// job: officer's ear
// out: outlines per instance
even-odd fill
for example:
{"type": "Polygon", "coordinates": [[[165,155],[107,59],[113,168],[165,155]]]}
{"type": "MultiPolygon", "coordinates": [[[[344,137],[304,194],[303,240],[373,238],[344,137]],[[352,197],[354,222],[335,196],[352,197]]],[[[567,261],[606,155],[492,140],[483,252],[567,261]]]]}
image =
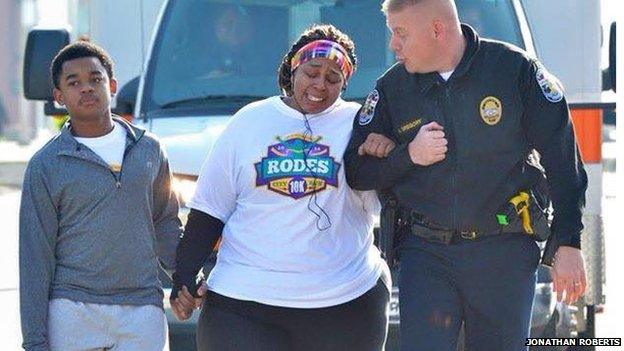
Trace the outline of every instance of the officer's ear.
{"type": "Polygon", "coordinates": [[[438,20],[434,20],[432,25],[433,29],[433,34],[435,39],[438,40],[442,39],[445,36],[446,32],[446,26],[442,21],[438,20]]]}

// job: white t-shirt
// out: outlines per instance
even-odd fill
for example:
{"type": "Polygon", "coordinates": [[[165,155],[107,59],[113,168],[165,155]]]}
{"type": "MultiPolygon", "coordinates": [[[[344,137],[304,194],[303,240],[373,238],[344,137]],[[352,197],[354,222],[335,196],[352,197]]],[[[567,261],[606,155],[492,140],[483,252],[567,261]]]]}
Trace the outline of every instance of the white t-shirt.
{"type": "Polygon", "coordinates": [[[100,137],[87,138],[83,137],[74,137],[78,142],[86,146],[93,151],[105,161],[113,171],[118,172],[121,170],[126,143],[126,131],[124,127],[117,122],[113,122],[113,130],[107,134],[100,137]]]}
{"type": "Polygon", "coordinates": [[[353,120],[360,104],[340,100],[323,112],[307,116],[313,137],[306,130],[303,115],[288,106],[277,96],[248,105],[236,113],[214,146],[200,173],[197,190],[188,206],[219,218],[225,225],[216,265],[210,274],[207,282],[210,289],[228,297],[278,306],[300,308],[317,308],[337,305],[357,298],[373,287],[383,271],[388,269],[373,241],[373,216],[380,208],[375,192],[358,192],[347,187],[342,156],[350,138],[353,120]],[[320,214],[320,221],[309,208],[320,214]]]}
{"type": "Polygon", "coordinates": [[[448,81],[453,73],[455,71],[453,70],[445,72],[439,72],[440,76],[446,81],[448,81]]]}

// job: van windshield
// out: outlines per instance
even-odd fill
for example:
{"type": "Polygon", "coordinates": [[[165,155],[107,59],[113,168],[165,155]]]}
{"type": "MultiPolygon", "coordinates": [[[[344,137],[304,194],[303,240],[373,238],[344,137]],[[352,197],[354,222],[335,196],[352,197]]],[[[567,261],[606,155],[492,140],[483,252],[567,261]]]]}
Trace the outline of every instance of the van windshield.
{"type": "MultiPolygon", "coordinates": [[[[239,102],[278,94],[277,69],[285,53],[303,30],[314,23],[331,23],[349,35],[355,42],[358,59],[358,69],[343,96],[347,99],[362,100],[372,88],[376,78],[395,62],[394,54],[388,50],[389,32],[380,9],[380,0],[172,0],[163,18],[147,73],[145,110],[149,112],[164,108],[201,106],[214,96],[221,103],[226,103],[229,96],[239,102]]],[[[473,26],[481,36],[502,40],[523,47],[518,23],[510,0],[456,0],[461,20],[473,26]]]]}

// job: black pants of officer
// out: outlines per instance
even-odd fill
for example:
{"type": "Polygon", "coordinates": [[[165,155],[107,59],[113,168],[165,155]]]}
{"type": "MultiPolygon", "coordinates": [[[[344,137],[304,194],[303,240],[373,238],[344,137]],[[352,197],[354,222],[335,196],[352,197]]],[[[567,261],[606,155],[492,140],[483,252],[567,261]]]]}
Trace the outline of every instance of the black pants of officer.
{"type": "Polygon", "coordinates": [[[198,350],[205,351],[346,351],[350,350],[365,351],[383,351],[386,338],[388,325],[388,314],[389,290],[386,283],[381,277],[375,287],[356,299],[339,305],[322,308],[312,308],[308,309],[271,306],[254,302],[234,299],[211,292],[206,297],[198,325],[197,338],[198,350]]]}
{"type": "Polygon", "coordinates": [[[465,324],[465,350],[486,351],[518,351],[528,349],[525,345],[529,330],[536,277],[536,270],[540,256],[539,246],[530,238],[522,234],[507,234],[488,237],[478,240],[460,239],[449,245],[434,243],[411,234],[402,241],[399,251],[401,264],[400,285],[401,350],[455,351],[461,324],[465,324]]]}

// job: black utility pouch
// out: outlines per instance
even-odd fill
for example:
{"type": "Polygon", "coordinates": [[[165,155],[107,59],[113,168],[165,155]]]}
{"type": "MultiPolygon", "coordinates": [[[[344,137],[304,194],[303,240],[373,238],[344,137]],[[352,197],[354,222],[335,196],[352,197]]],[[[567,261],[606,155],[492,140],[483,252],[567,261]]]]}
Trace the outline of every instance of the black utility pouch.
{"type": "Polygon", "coordinates": [[[538,191],[532,190],[530,193],[531,199],[529,209],[530,216],[536,242],[537,241],[544,241],[548,240],[551,234],[550,226],[552,217],[552,209],[549,198],[538,191]]]}

